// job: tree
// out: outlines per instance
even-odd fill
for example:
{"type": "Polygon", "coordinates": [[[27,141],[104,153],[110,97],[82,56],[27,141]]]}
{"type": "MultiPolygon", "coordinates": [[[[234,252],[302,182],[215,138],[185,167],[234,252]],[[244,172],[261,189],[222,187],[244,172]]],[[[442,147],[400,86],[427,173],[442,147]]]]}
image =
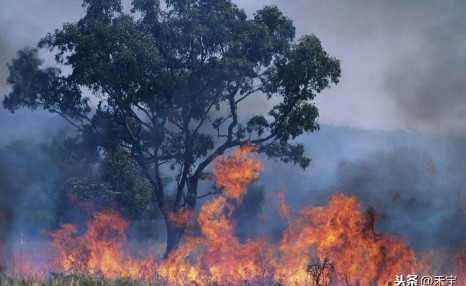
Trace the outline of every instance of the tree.
{"type": "Polygon", "coordinates": [[[84,0],[83,5],[87,10],[85,16],[76,23],[66,23],[62,28],[46,35],[37,47],[55,52],[57,67],[45,67],[38,55],[38,49],[25,49],[18,52],[18,56],[9,66],[10,74],[7,80],[13,89],[4,99],[4,107],[12,111],[22,107],[33,109],[41,108],[60,115],[77,129],[76,146],[86,146],[91,150],[112,150],[121,147],[132,157],[152,187],[154,201],[159,207],[167,225],[167,255],[176,247],[183,234],[185,225],[170,221],[174,214],[194,210],[198,199],[198,183],[213,160],[231,148],[248,144],[269,157],[307,167],[311,160],[304,155],[304,146],[292,141],[301,134],[318,130],[318,109],[312,102],[315,96],[333,83],[338,83],[340,72],[339,61],[327,54],[316,36],[307,34],[295,42],[295,28],[291,20],[283,15],[276,6],[267,6],[256,12],[251,19],[230,0],[168,0],[161,3],[157,0],[133,0],[131,13],[124,13],[120,0],[84,0]],[[265,96],[273,105],[269,111],[256,109],[257,114],[250,116],[240,111],[248,105],[248,98],[265,96]],[[173,203],[167,204],[167,192],[162,185],[162,172],[172,175],[177,184],[173,203]],[[69,74],[60,71],[63,66],[71,68],[69,74]]]}

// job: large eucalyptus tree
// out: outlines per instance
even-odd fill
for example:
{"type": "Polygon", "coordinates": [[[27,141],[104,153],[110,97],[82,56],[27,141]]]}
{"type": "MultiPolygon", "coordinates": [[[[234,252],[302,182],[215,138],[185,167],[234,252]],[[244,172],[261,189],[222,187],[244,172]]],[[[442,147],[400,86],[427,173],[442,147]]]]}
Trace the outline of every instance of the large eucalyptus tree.
{"type": "Polygon", "coordinates": [[[8,82],[13,89],[4,99],[4,107],[12,111],[25,107],[32,109],[41,108],[59,115],[76,127],[78,141],[97,150],[125,149],[152,187],[154,201],[161,210],[167,226],[167,254],[177,246],[186,224],[174,223],[171,218],[178,213],[194,209],[199,198],[198,183],[209,165],[217,157],[229,149],[248,144],[270,157],[307,167],[310,161],[304,154],[304,146],[292,142],[299,135],[317,130],[318,108],[311,102],[317,94],[340,79],[339,61],[327,54],[316,36],[307,35],[295,40],[295,28],[291,20],[283,15],[276,6],[266,6],[250,17],[229,0],[167,0],[162,3],[157,0],[133,0],[131,13],[123,13],[121,0],[84,0],[83,5],[87,10],[85,16],[76,23],[65,23],[62,28],[46,35],[37,46],[55,53],[56,67],[46,67],[40,59],[37,48],[22,49],[9,66],[10,72],[8,82]],[[162,183],[162,173],[172,174],[177,186],[173,200],[167,200],[167,191],[162,183]],[[264,106],[251,106],[251,97],[266,97],[272,107],[266,111],[264,106]],[[251,110],[258,111],[250,116],[251,110]],[[242,112],[245,107],[249,113],[242,112]]]}

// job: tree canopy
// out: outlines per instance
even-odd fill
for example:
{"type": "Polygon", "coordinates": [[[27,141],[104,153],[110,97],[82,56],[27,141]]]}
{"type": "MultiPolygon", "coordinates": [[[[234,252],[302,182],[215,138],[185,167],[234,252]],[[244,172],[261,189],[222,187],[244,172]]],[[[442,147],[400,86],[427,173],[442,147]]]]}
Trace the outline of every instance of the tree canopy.
{"type": "Polygon", "coordinates": [[[198,181],[214,159],[230,148],[248,144],[269,157],[307,167],[311,160],[304,155],[304,146],[293,141],[299,135],[317,130],[318,109],[312,101],[321,91],[338,82],[340,75],[339,61],[325,52],[319,39],[313,35],[306,35],[295,41],[295,29],[292,20],[283,15],[276,6],[266,6],[251,17],[229,0],[168,0],[162,3],[157,0],[133,0],[131,13],[124,13],[121,0],[83,0],[86,15],[76,23],[69,23],[42,38],[38,47],[55,53],[56,67],[45,66],[36,47],[21,50],[9,66],[10,74],[7,81],[13,89],[4,99],[3,106],[12,111],[25,107],[32,109],[41,108],[60,115],[77,128],[75,146],[85,146],[97,156],[99,150],[112,151],[120,148],[129,154],[152,187],[154,199],[167,221],[168,249],[175,247],[180,235],[169,234],[183,231],[169,223],[170,213],[195,208],[198,197],[198,181]],[[172,172],[177,185],[175,199],[167,206],[162,178],[162,172],[172,172]],[[272,106],[268,111],[262,106],[250,106],[249,99],[255,97],[266,97],[272,106]],[[253,116],[241,111],[246,108],[255,110],[253,116]]]}

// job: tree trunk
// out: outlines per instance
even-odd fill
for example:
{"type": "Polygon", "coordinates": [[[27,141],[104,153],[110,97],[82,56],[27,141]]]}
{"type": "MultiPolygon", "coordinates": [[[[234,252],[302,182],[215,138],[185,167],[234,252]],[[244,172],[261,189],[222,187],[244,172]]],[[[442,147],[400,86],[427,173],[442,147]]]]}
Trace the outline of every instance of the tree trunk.
{"type": "Polygon", "coordinates": [[[197,174],[194,175],[188,178],[189,185],[188,186],[187,206],[190,211],[194,212],[195,210],[197,199],[198,182],[199,178],[197,174]]]}
{"type": "MultiPolygon", "coordinates": [[[[167,235],[167,243],[166,250],[164,256],[165,260],[170,254],[170,253],[178,248],[179,243],[183,237],[191,216],[182,216],[185,221],[179,221],[175,222],[171,220],[169,215],[164,216],[166,225],[167,235]]],[[[181,212],[185,210],[189,211],[190,214],[194,215],[196,204],[197,198],[198,178],[197,174],[193,176],[188,178],[188,194],[186,200],[186,206],[182,208],[177,209],[176,212],[181,212]]]]}
{"type": "Polygon", "coordinates": [[[166,224],[167,236],[166,246],[166,250],[164,255],[164,259],[168,258],[171,252],[177,249],[181,236],[180,230],[178,226],[170,220],[168,219],[169,220],[165,220],[166,224]]]}

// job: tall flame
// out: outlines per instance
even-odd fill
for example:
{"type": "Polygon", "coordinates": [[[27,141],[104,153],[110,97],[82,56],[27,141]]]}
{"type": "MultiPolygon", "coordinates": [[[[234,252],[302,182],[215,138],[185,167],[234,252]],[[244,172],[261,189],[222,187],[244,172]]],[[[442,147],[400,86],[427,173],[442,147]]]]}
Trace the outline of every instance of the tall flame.
{"type": "Polygon", "coordinates": [[[202,206],[198,217],[198,221],[203,237],[187,237],[185,245],[171,253],[168,259],[161,263],[159,268],[161,276],[175,284],[183,284],[193,282],[204,284],[211,282],[219,282],[224,283],[229,282],[238,283],[256,275],[262,271],[260,260],[266,247],[264,243],[251,241],[243,244],[234,236],[234,225],[231,220],[231,216],[234,209],[234,203],[240,203],[250,183],[259,177],[260,172],[263,171],[263,165],[250,146],[245,146],[234,151],[231,156],[221,157],[213,163],[213,172],[216,179],[216,187],[221,188],[224,195],[213,199],[202,206]]]}
{"type": "Polygon", "coordinates": [[[367,285],[391,281],[397,275],[405,272],[416,273],[418,266],[412,250],[407,247],[396,237],[383,237],[375,233],[370,216],[365,217],[355,198],[346,196],[340,193],[333,195],[327,207],[306,208],[301,211],[300,216],[291,222],[288,229],[284,232],[282,240],[279,245],[279,250],[282,257],[279,261],[280,268],[275,269],[275,279],[284,280],[289,284],[296,283],[301,286],[309,280],[305,268],[309,261],[309,254],[313,249],[320,257],[331,257],[336,269],[336,280],[343,284],[347,282],[367,285]]]}
{"type": "Polygon", "coordinates": [[[226,197],[231,198],[239,202],[245,194],[251,182],[258,179],[260,174],[264,169],[263,165],[252,147],[248,146],[244,146],[235,150],[234,150],[232,155],[227,157],[225,156],[219,157],[213,164],[213,171],[216,181],[216,187],[223,188],[223,193],[226,197]]]}

